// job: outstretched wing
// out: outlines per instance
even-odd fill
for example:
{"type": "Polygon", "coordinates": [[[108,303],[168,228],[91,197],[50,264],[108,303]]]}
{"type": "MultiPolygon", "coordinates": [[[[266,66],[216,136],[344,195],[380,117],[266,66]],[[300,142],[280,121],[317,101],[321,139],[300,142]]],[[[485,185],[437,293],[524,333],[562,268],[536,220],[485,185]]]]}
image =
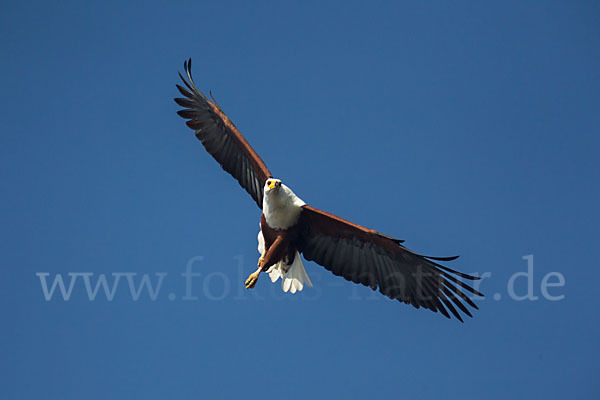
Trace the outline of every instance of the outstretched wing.
{"type": "Polygon", "coordinates": [[[443,258],[426,256],[415,253],[403,246],[401,241],[306,205],[303,209],[300,221],[300,240],[299,249],[307,260],[315,261],[336,275],[341,276],[350,281],[368,286],[374,290],[379,287],[380,292],[388,297],[412,305],[416,308],[424,307],[450,318],[448,310],[459,320],[463,321],[456,307],[468,316],[473,317],[463,302],[478,310],[476,304],[461,290],[465,290],[479,296],[484,295],[458,279],[474,280],[481,279],[442,266],[435,261],[450,261],[459,257],[449,257],[443,258]]]}
{"type": "Polygon", "coordinates": [[[178,111],[178,115],[186,119],[187,126],[195,131],[195,135],[202,143],[207,151],[217,160],[224,170],[231,174],[252,197],[262,210],[263,190],[266,180],[272,176],[262,159],[257,154],[211,96],[212,102],[194,84],[191,74],[191,59],[184,63],[184,69],[188,79],[179,74],[187,89],[179,85],[175,85],[185,98],[174,98],[175,102],[185,109],[178,111]]]}

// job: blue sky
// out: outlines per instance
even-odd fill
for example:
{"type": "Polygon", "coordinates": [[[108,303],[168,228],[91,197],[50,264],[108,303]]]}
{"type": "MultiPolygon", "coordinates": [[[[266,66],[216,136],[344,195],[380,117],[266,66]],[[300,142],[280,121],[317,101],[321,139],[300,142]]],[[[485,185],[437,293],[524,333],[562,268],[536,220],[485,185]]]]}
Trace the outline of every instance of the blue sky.
{"type": "MultiPolygon", "coordinates": [[[[407,2],[192,2],[2,3],[0,17],[2,131],[0,141],[2,190],[0,248],[3,287],[1,296],[0,386],[6,398],[94,399],[367,397],[459,398],[596,398],[600,392],[598,362],[600,322],[596,292],[600,274],[597,261],[600,103],[600,8],[597,2],[407,2]],[[315,287],[291,297],[263,278],[251,293],[243,290],[243,280],[255,267],[259,210],[241,188],[212,160],[175,112],[177,72],[191,56],[197,85],[210,91],[273,171],[309,204],[407,241],[409,248],[433,255],[462,255],[450,265],[466,272],[487,274],[480,288],[486,295],[474,317],[463,324],[380,297],[363,287],[356,287],[312,263],[306,265],[315,287]],[[101,290],[92,302],[86,293],[83,274],[75,278],[70,299],[64,300],[58,290],[46,301],[38,273],[46,273],[49,286],[58,273],[69,283],[68,273],[87,273],[93,287],[102,273],[112,285],[114,273],[122,275],[111,302],[101,290]],[[533,255],[532,289],[537,301],[512,299],[508,284],[516,273],[528,271],[527,255],[533,255]],[[132,300],[127,279],[138,285],[145,273],[156,287],[160,274],[163,281],[154,301],[144,287],[137,301],[132,300]],[[565,297],[553,302],[543,296],[542,281],[550,273],[561,274],[565,285],[547,288],[550,295],[565,297]],[[191,300],[187,300],[183,273],[190,262],[193,270],[191,300]]],[[[514,278],[514,292],[521,297],[528,291],[527,277],[514,278]]]]}

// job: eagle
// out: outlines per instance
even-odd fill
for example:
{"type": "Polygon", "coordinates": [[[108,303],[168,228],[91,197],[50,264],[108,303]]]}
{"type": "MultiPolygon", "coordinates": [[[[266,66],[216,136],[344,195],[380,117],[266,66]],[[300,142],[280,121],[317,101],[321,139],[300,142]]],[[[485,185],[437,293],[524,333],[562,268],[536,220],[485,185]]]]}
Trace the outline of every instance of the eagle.
{"type": "Polygon", "coordinates": [[[295,293],[312,284],[304,267],[301,256],[322,266],[334,274],[354,283],[369,287],[392,299],[409,304],[418,309],[422,307],[450,318],[450,314],[463,323],[460,312],[472,317],[467,305],[474,309],[479,309],[466,292],[479,296],[484,295],[464,281],[473,281],[481,278],[453,270],[439,263],[454,260],[459,257],[436,257],[419,254],[403,246],[403,241],[346,220],[306,204],[280,179],[274,178],[264,162],[224,112],[210,92],[208,99],[196,86],[191,75],[191,58],[183,63],[187,79],[178,72],[184,86],[177,84],[177,89],[185,97],[173,99],[181,108],[177,113],[193,131],[206,150],[221,166],[225,171],[232,175],[253,199],[261,210],[258,238],[259,259],[256,271],[244,282],[247,289],[254,288],[262,272],[266,272],[273,283],[280,279],[283,291],[295,293]]]}

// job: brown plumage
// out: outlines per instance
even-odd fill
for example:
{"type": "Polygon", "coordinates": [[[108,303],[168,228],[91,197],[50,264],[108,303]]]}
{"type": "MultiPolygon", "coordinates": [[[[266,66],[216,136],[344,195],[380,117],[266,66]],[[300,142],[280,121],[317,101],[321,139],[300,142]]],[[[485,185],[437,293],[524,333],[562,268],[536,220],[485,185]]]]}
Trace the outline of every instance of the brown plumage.
{"type": "MultiPolygon", "coordinates": [[[[260,260],[251,288],[261,272],[283,260],[284,267],[292,265],[297,251],[307,260],[316,262],[336,275],[379,291],[387,297],[412,305],[416,308],[423,307],[450,318],[450,313],[462,322],[460,312],[472,317],[467,305],[475,309],[479,308],[464,291],[479,296],[484,295],[461,280],[476,280],[480,278],[459,272],[439,264],[440,261],[452,261],[458,257],[435,257],[420,255],[403,246],[402,241],[353,223],[300,202],[299,215],[290,227],[273,227],[268,224],[264,211],[261,217],[261,229],[266,249],[260,260]]],[[[214,100],[210,100],[198,90],[191,77],[191,59],[183,64],[188,80],[179,74],[187,89],[177,84],[178,91],[186,98],[175,98],[176,102],[185,109],[178,111],[209,153],[221,164],[222,168],[232,175],[252,197],[260,208],[264,209],[265,188],[271,190],[265,184],[273,177],[265,164],[214,100]]],[[[294,198],[300,201],[293,193],[289,191],[294,198]]]]}
{"type": "Polygon", "coordinates": [[[196,136],[202,143],[207,151],[217,160],[224,170],[231,174],[252,197],[262,209],[263,189],[266,179],[272,176],[266,165],[216,103],[209,100],[196,88],[191,76],[191,59],[184,64],[184,69],[190,82],[178,74],[189,91],[180,85],[176,85],[180,93],[187,98],[176,98],[175,102],[186,109],[178,111],[178,115],[189,120],[185,123],[194,131],[196,136]]]}
{"type": "Polygon", "coordinates": [[[295,253],[298,249],[300,229],[300,225],[297,225],[287,229],[274,229],[269,226],[266,221],[265,215],[261,213],[261,229],[264,238],[266,253],[263,260],[263,269],[267,269],[279,261],[284,260],[289,266],[294,261],[295,253]]]}

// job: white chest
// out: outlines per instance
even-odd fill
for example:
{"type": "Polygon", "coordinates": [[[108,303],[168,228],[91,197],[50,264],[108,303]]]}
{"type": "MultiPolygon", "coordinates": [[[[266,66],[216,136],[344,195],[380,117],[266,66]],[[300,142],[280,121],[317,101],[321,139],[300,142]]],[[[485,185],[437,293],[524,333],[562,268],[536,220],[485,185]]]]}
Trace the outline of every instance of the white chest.
{"type": "Polygon", "coordinates": [[[270,207],[265,203],[263,212],[265,216],[267,224],[274,229],[286,229],[296,224],[298,221],[302,208],[291,205],[287,207],[270,207]]]}
{"type": "Polygon", "coordinates": [[[283,186],[279,192],[272,192],[265,195],[263,201],[263,212],[265,216],[267,224],[274,229],[286,229],[296,224],[302,211],[302,207],[305,203],[291,192],[287,187],[283,186]]]}

